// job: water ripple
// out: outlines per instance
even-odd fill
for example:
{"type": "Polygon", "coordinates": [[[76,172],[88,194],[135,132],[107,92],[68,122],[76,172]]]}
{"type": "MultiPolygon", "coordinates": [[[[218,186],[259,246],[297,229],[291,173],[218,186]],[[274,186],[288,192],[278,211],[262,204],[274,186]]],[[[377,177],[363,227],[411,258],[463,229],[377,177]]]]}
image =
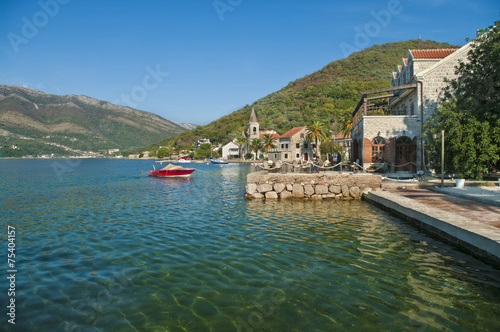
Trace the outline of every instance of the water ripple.
{"type": "MultiPolygon", "coordinates": [[[[49,161],[10,161],[2,166],[24,174],[36,164],[38,177],[31,183],[22,177],[3,179],[0,185],[3,225],[14,223],[18,229],[19,291],[16,296],[19,327],[26,331],[76,331],[117,331],[121,330],[162,331],[292,330],[305,331],[350,330],[377,331],[381,330],[436,331],[498,330],[500,326],[500,274],[498,270],[425,235],[409,225],[364,202],[326,202],[300,201],[274,202],[246,201],[242,198],[247,167],[229,165],[223,168],[196,164],[197,170],[190,179],[150,179],[141,172],[152,167],[151,161],[117,161],[95,160],[81,162],[70,176],[59,177],[54,172],[49,161]]],[[[1,289],[8,289],[6,281],[2,281],[1,289]]]]}

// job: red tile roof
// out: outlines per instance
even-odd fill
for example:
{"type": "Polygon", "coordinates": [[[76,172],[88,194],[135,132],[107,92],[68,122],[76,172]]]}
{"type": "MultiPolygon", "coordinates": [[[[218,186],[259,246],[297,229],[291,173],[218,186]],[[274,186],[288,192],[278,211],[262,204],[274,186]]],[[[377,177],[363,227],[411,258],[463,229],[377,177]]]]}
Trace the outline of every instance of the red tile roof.
{"type": "Polygon", "coordinates": [[[410,50],[408,51],[412,54],[413,58],[420,59],[441,59],[446,57],[455,52],[459,48],[449,48],[447,49],[418,49],[410,50]]]}
{"type": "MultiPolygon", "coordinates": [[[[271,136],[274,140],[278,140],[280,136],[278,135],[280,134],[271,134],[271,136]]],[[[259,135],[259,138],[263,138],[263,137],[268,134],[266,133],[262,133],[262,131],[259,135]]]]}
{"type": "Polygon", "coordinates": [[[351,137],[351,133],[348,133],[347,137],[346,135],[345,137],[343,133],[338,133],[332,138],[336,140],[346,139],[350,139],[351,137]]]}
{"type": "Polygon", "coordinates": [[[307,127],[304,126],[302,127],[295,127],[291,129],[284,134],[279,137],[281,138],[288,138],[293,136],[299,132],[303,129],[307,127]]]}

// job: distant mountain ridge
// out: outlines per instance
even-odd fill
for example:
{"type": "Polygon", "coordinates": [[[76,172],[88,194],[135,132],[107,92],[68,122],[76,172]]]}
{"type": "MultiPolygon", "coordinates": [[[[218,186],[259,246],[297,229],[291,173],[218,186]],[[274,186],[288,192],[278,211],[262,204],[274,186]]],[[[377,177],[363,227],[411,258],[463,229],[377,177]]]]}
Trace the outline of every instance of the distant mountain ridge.
{"type": "Polygon", "coordinates": [[[343,113],[349,112],[355,107],[360,96],[359,92],[391,86],[391,74],[407,55],[409,49],[421,49],[448,48],[457,47],[446,43],[441,43],[433,41],[413,40],[403,41],[376,45],[350,55],[346,58],[334,61],[317,71],[302,78],[297,79],[281,89],[258,100],[251,105],[246,106],[205,126],[201,126],[174,137],[162,140],[150,146],[161,145],[188,146],[200,138],[209,138],[215,142],[226,143],[246,129],[252,107],[255,108],[261,129],[272,129],[282,134],[293,127],[308,125],[317,120],[332,124],[343,113]]]}
{"type": "Polygon", "coordinates": [[[82,95],[51,95],[39,91],[18,86],[0,85],[0,147],[0,156],[4,156],[7,149],[25,150],[26,154],[38,154],[37,151],[42,151],[65,155],[72,154],[70,150],[66,150],[58,145],[82,151],[115,149],[126,150],[133,150],[163,138],[174,136],[188,129],[172,121],[167,120],[155,114],[113,104],[82,95]]]}

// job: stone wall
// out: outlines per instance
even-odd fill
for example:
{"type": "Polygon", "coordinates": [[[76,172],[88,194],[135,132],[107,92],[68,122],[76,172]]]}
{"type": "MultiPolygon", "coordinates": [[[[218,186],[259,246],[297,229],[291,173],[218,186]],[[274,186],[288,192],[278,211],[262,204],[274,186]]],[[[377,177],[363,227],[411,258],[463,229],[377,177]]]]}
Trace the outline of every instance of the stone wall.
{"type": "Polygon", "coordinates": [[[251,173],[247,175],[247,181],[245,197],[248,199],[290,199],[294,198],[301,199],[360,199],[364,192],[374,189],[381,189],[381,175],[361,173],[362,174],[325,172],[314,174],[291,174],[271,173],[265,172],[259,172],[251,173]]]}

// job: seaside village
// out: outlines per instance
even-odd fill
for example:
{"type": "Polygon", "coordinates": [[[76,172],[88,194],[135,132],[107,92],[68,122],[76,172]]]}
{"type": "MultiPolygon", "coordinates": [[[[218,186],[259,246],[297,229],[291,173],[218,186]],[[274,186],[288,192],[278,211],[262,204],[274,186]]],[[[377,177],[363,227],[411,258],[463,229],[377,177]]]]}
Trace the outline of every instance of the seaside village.
{"type": "MultiPolygon", "coordinates": [[[[438,106],[442,96],[442,90],[446,85],[445,79],[456,79],[455,68],[460,61],[467,61],[467,54],[471,47],[471,42],[460,48],[436,49],[408,49],[407,57],[402,59],[400,64],[395,64],[396,71],[387,74],[392,78],[391,87],[361,92],[360,99],[352,114],[352,134],[345,136],[339,133],[332,133],[331,140],[340,146],[341,153],[324,155],[332,166],[341,161],[350,167],[367,170],[381,169],[385,172],[414,173],[423,169],[427,162],[424,158],[423,139],[424,124],[438,106]]],[[[250,141],[270,134],[274,140],[274,148],[267,150],[267,163],[276,165],[281,163],[296,164],[310,163],[316,161],[317,151],[314,140],[308,139],[308,130],[306,126],[292,128],[280,136],[276,131],[260,128],[256,110],[252,109],[245,135],[250,141]]],[[[250,151],[248,144],[239,146],[235,140],[223,146],[212,147],[224,160],[239,159],[246,155],[253,154],[251,159],[258,159],[263,155],[250,151]]],[[[194,149],[211,141],[207,138],[198,141],[194,149]]],[[[138,158],[136,154],[130,158],[138,158]]]]}

